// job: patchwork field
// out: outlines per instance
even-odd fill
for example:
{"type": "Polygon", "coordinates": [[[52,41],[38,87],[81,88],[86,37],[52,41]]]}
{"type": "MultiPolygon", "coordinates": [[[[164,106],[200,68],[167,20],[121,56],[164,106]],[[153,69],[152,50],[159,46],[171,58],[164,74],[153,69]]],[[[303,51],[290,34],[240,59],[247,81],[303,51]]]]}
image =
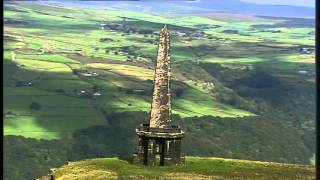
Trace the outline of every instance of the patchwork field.
{"type": "MultiPolygon", "coordinates": [[[[153,63],[155,59],[157,44],[157,33],[164,23],[168,24],[169,28],[172,32],[172,43],[173,67],[181,61],[232,63],[239,63],[257,62],[259,57],[248,57],[250,51],[244,51],[249,47],[237,46],[232,39],[237,37],[237,41],[247,42],[248,38],[251,42],[259,42],[259,36],[247,38],[241,35],[223,34],[224,40],[210,40],[220,36],[221,31],[235,27],[241,27],[241,31],[247,31],[253,23],[238,22],[234,24],[209,18],[194,16],[173,19],[140,13],[128,12],[106,9],[84,9],[65,7],[55,7],[43,4],[21,3],[6,3],[4,35],[7,39],[5,47],[5,66],[15,70],[5,77],[10,84],[5,84],[5,134],[23,135],[27,137],[44,138],[57,138],[62,137],[76,129],[104,123],[101,111],[109,112],[139,110],[150,111],[150,93],[152,89],[153,71],[153,63]],[[73,73],[77,69],[96,72],[100,75],[91,77],[73,73]],[[219,27],[211,30],[206,29],[202,35],[197,32],[197,27],[204,24],[219,27]],[[101,23],[118,24],[114,30],[112,26],[101,29],[101,23]],[[228,48],[233,51],[234,61],[222,55],[230,54],[228,48]],[[32,103],[39,103],[42,109],[36,110],[31,108],[32,103]],[[100,96],[96,98],[90,97],[99,89],[100,96]],[[179,31],[192,35],[181,36],[179,31]],[[79,107],[84,110],[80,112],[75,112],[79,107]],[[18,126],[24,122],[29,126],[18,126]],[[77,91],[84,92],[82,97],[77,91]],[[87,118],[92,118],[89,123],[87,118]],[[135,20],[125,20],[130,18],[135,20]],[[119,30],[117,26],[122,26],[119,30]],[[18,106],[16,102],[21,102],[18,106]]],[[[234,117],[255,115],[250,112],[217,102],[207,92],[203,91],[201,86],[194,85],[202,80],[197,78],[193,84],[186,78],[181,76],[176,79],[183,83],[185,90],[183,96],[173,99],[173,112],[183,117],[210,115],[222,117],[234,117]]]]}

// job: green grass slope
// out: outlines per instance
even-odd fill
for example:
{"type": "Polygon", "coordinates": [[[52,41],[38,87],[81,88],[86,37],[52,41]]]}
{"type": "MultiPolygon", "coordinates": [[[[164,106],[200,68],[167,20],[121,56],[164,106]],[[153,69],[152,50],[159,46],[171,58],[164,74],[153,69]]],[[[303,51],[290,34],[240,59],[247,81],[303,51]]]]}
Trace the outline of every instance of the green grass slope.
{"type": "Polygon", "coordinates": [[[160,167],[148,167],[140,165],[135,165],[131,164],[126,161],[115,158],[109,158],[93,159],[76,162],[72,162],[62,167],[58,168],[54,171],[54,176],[56,180],[62,180],[67,179],[72,180],[79,179],[77,180],[92,179],[204,179],[274,179],[315,179],[315,166],[308,166],[292,164],[286,164],[266,162],[252,161],[242,160],[205,157],[187,157],[185,164],[160,167]]]}

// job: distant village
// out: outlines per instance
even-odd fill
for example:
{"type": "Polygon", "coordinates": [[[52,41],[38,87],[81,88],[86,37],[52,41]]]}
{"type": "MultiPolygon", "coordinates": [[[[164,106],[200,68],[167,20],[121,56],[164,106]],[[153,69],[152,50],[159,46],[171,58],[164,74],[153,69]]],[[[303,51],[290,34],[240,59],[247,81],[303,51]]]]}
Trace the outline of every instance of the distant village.
{"type": "MultiPolygon", "coordinates": [[[[98,27],[102,30],[107,30],[116,33],[122,32],[124,36],[130,34],[141,34],[148,38],[142,41],[152,44],[157,45],[158,41],[157,37],[160,32],[149,29],[139,28],[132,28],[127,25],[119,23],[111,23],[101,22],[98,27]]],[[[171,35],[176,38],[180,38],[180,40],[184,41],[199,40],[203,40],[212,39],[221,41],[228,40],[224,38],[220,38],[207,34],[200,30],[181,30],[172,28],[171,35]]],[[[113,53],[116,55],[127,55],[127,62],[136,62],[136,60],[149,61],[153,57],[141,57],[135,52],[140,49],[132,44],[131,46],[113,47],[106,48],[105,51],[107,53],[113,53]]],[[[66,92],[59,90],[69,96],[84,97],[88,97],[94,99],[98,97],[102,96],[102,91],[94,87],[93,90],[78,89],[71,92],[66,92]]],[[[80,77],[87,77],[85,78],[95,77],[99,76],[99,73],[91,71],[84,69],[73,69],[73,74],[74,74],[80,77]]],[[[311,46],[296,46],[289,49],[299,52],[303,54],[315,54],[315,48],[311,46]]],[[[139,94],[144,95],[151,93],[147,91],[142,89],[120,89],[128,94],[139,94]]],[[[55,48],[57,49],[51,49],[50,51],[54,52],[67,53],[78,53],[82,51],[81,49],[76,49],[72,50],[55,48]]],[[[31,81],[19,81],[16,83],[16,87],[27,87],[34,86],[34,83],[31,81]]],[[[316,71],[305,70],[298,70],[297,73],[308,76],[314,76],[316,71]]],[[[218,25],[213,25],[203,24],[197,26],[201,29],[218,28],[218,25]]],[[[231,34],[242,34],[237,30],[232,29],[228,29],[221,32],[231,34]]],[[[103,38],[100,38],[99,42],[111,42],[116,41],[111,37],[107,37],[103,38]]],[[[204,45],[199,48],[210,51],[216,49],[213,47],[204,45]]],[[[261,30],[260,32],[280,33],[280,30],[270,30],[261,30]]],[[[4,23],[17,23],[12,20],[8,19],[4,19],[4,23]]],[[[123,21],[136,21],[138,20],[127,18],[123,18],[123,21]]],[[[15,54],[12,54],[13,60],[15,59],[15,54]]],[[[25,66],[23,65],[18,65],[19,66],[25,66]]]]}
{"type": "MultiPolygon", "coordinates": [[[[152,35],[158,36],[160,32],[158,31],[154,31],[150,29],[134,28],[128,26],[124,24],[116,23],[109,23],[104,22],[100,23],[100,29],[105,30],[110,30],[114,32],[121,32],[125,34],[139,34],[148,35],[152,37],[152,35]]],[[[211,35],[206,34],[202,31],[194,30],[171,30],[171,32],[172,36],[185,37],[186,37],[198,40],[205,39],[211,39],[215,38],[211,35]]],[[[209,25],[203,24],[205,25],[199,26],[202,27],[203,29],[214,28],[218,27],[220,26],[209,25]]],[[[111,39],[104,39],[108,41],[114,41],[111,39]]]]}

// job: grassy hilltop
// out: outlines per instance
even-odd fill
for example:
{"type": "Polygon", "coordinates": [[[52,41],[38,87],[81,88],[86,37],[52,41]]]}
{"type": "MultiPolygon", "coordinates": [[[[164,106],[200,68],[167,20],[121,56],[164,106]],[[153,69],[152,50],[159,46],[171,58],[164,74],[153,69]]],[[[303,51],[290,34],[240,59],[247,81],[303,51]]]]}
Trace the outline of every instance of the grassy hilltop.
{"type": "Polygon", "coordinates": [[[77,179],[197,179],[201,180],[210,179],[285,179],[315,179],[315,168],[312,166],[307,166],[292,164],[286,164],[266,162],[240,160],[232,159],[196,157],[186,157],[186,164],[160,167],[148,167],[140,165],[135,165],[131,164],[126,161],[115,158],[109,158],[93,159],[76,162],[72,162],[54,170],[54,176],[57,180],[70,179],[68,180],[77,179]]]}
{"type": "Polygon", "coordinates": [[[148,122],[152,92],[154,67],[159,31],[166,23],[171,34],[171,48],[173,75],[172,87],[173,95],[173,123],[181,125],[187,135],[183,144],[183,149],[188,156],[207,156],[306,164],[314,163],[315,143],[315,88],[314,21],[303,19],[290,19],[248,16],[222,13],[194,14],[179,16],[169,16],[112,8],[74,7],[45,2],[4,2],[4,85],[4,160],[5,164],[4,179],[33,179],[46,173],[49,168],[61,166],[66,162],[92,158],[126,156],[131,155],[138,141],[134,130],[139,124],[148,122]]]}

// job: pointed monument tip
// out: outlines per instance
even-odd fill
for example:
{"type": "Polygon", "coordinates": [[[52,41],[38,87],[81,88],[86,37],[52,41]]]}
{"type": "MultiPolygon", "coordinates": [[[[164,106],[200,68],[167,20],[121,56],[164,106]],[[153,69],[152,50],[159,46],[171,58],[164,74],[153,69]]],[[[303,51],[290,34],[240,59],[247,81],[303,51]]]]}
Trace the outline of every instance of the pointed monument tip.
{"type": "Polygon", "coordinates": [[[165,24],[163,28],[163,30],[167,30],[167,25],[165,24]]]}

